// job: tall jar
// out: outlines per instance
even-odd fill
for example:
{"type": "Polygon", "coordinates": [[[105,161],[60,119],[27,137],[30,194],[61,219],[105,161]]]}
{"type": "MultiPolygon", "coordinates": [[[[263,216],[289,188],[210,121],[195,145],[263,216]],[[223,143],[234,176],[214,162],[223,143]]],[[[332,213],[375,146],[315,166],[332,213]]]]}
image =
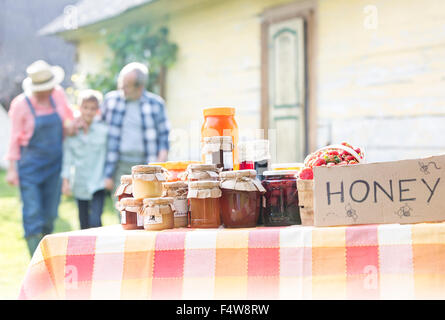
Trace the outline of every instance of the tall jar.
{"type": "Polygon", "coordinates": [[[141,209],[141,214],[143,217],[143,226],[145,230],[158,231],[160,230],[171,229],[174,227],[174,215],[175,209],[173,203],[174,198],[168,197],[163,197],[159,198],[147,198],[143,200],[143,206],[141,209]]]}
{"type": "Polygon", "coordinates": [[[204,158],[206,164],[214,164],[223,171],[233,170],[233,138],[230,136],[215,136],[211,137],[204,137],[204,140],[202,148],[202,154],[204,158]]]}
{"type": "Polygon", "coordinates": [[[133,197],[139,199],[151,198],[160,197],[162,194],[162,184],[165,180],[164,170],[161,166],[153,165],[138,165],[132,167],[133,193],[133,197]]]}
{"type": "Polygon", "coordinates": [[[234,228],[242,228],[255,227],[259,218],[262,195],[265,191],[265,190],[261,183],[256,177],[256,170],[239,170],[237,171],[220,172],[220,180],[221,178],[220,186],[222,191],[221,204],[221,214],[223,223],[225,227],[234,228]]]}
{"type": "Polygon", "coordinates": [[[192,181],[209,180],[218,181],[219,179],[219,173],[220,171],[215,164],[190,164],[187,169],[183,177],[183,179],[187,180],[188,181],[192,181]]]}
{"type": "Polygon", "coordinates": [[[133,197],[132,176],[130,175],[122,175],[120,178],[120,184],[117,188],[115,192],[115,198],[116,196],[118,201],[119,201],[124,198],[133,197]]]}
{"type": "Polygon", "coordinates": [[[185,182],[181,181],[177,181],[173,182],[167,182],[163,183],[163,197],[169,197],[173,198],[173,206],[175,207],[174,220],[174,227],[176,228],[187,227],[188,223],[188,215],[189,209],[187,196],[188,190],[188,186],[185,182]]]}
{"type": "MultiPolygon", "coordinates": [[[[231,136],[233,140],[233,144],[234,148],[233,153],[233,166],[234,170],[239,170],[238,153],[238,147],[239,133],[238,126],[235,120],[235,108],[231,107],[211,107],[203,109],[204,121],[201,130],[201,134],[202,142],[205,137],[220,136],[231,136]]],[[[201,161],[205,161],[204,157],[201,161]]]]}
{"type": "Polygon", "coordinates": [[[143,218],[140,214],[140,211],[143,205],[143,199],[127,198],[122,198],[117,204],[117,208],[119,209],[121,218],[121,224],[123,229],[127,230],[144,229],[143,218]]]}
{"type": "Polygon", "coordinates": [[[284,170],[274,170],[264,172],[264,178],[262,184],[266,190],[264,197],[262,212],[263,218],[263,222],[265,226],[284,226],[301,224],[297,187],[296,183],[297,179],[298,171],[284,170]]]}
{"type": "Polygon", "coordinates": [[[189,183],[188,199],[190,200],[190,224],[192,228],[218,228],[221,224],[221,216],[220,218],[221,208],[220,202],[221,194],[221,190],[219,186],[219,181],[193,181],[189,183]]]}

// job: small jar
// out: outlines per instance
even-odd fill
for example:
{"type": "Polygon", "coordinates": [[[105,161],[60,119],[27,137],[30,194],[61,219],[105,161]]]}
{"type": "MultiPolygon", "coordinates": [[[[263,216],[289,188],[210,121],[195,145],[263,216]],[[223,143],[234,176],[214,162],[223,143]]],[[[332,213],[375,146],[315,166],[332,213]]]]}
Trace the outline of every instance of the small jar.
{"type": "Polygon", "coordinates": [[[123,229],[127,230],[144,229],[143,218],[139,213],[143,205],[143,199],[138,199],[127,197],[119,201],[117,206],[120,212],[121,218],[121,224],[123,229]]]}
{"type": "Polygon", "coordinates": [[[161,166],[145,165],[138,165],[132,167],[133,193],[133,197],[138,199],[153,198],[160,197],[162,194],[162,184],[165,180],[164,170],[161,166]]]}
{"type": "Polygon", "coordinates": [[[210,137],[205,137],[203,141],[202,154],[206,164],[214,164],[223,171],[233,170],[233,141],[231,136],[214,136],[210,137]]]}
{"type": "Polygon", "coordinates": [[[173,182],[167,182],[163,183],[163,197],[173,197],[173,204],[175,208],[174,219],[174,227],[176,228],[187,227],[188,223],[188,215],[189,209],[187,196],[188,190],[188,186],[185,182],[181,181],[177,181],[173,182]]]}
{"type": "Polygon", "coordinates": [[[265,226],[284,226],[301,224],[297,187],[296,183],[297,179],[298,171],[288,170],[274,170],[264,172],[264,179],[261,183],[266,190],[263,200],[263,209],[262,207],[263,222],[265,226]]]}
{"type": "Polygon", "coordinates": [[[256,170],[238,170],[240,171],[224,172],[220,172],[220,184],[222,192],[221,203],[221,214],[223,223],[225,227],[234,228],[242,228],[255,227],[259,218],[261,203],[261,197],[265,190],[261,183],[256,177],[256,170]]]}
{"type": "Polygon", "coordinates": [[[221,190],[219,186],[219,181],[193,181],[189,182],[188,199],[190,199],[190,226],[193,228],[218,228],[221,224],[221,208],[220,204],[221,190]]]}
{"type": "Polygon", "coordinates": [[[219,173],[221,170],[217,168],[218,167],[214,164],[190,164],[187,168],[187,169],[183,177],[185,180],[192,181],[198,181],[203,180],[208,181],[210,180],[215,181],[219,181],[219,173]]]}
{"type": "Polygon", "coordinates": [[[175,209],[173,205],[173,198],[169,197],[162,197],[158,198],[147,198],[143,200],[143,206],[141,210],[141,213],[143,217],[143,226],[145,230],[158,231],[160,230],[171,229],[174,227],[174,215],[175,209]]]}
{"type": "Polygon", "coordinates": [[[261,182],[264,178],[263,173],[269,170],[269,159],[271,158],[269,150],[269,140],[258,140],[246,141],[239,144],[240,164],[240,169],[251,169],[257,171],[257,177],[261,182]]]}
{"type": "Polygon", "coordinates": [[[132,175],[122,175],[120,179],[120,184],[116,190],[115,193],[115,197],[117,197],[118,201],[122,200],[124,198],[134,197],[133,196],[132,175]]]}

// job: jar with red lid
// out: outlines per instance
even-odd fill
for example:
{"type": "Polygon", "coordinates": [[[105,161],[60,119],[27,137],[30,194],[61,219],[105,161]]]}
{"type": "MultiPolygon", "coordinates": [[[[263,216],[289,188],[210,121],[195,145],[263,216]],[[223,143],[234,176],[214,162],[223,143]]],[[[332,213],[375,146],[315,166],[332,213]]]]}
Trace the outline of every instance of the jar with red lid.
{"type": "Polygon", "coordinates": [[[297,187],[296,183],[297,179],[298,171],[288,170],[264,171],[264,179],[261,183],[266,190],[263,200],[263,206],[262,210],[263,222],[265,226],[278,226],[297,225],[301,224],[297,187]]]}
{"type": "Polygon", "coordinates": [[[118,202],[117,207],[119,209],[121,217],[121,224],[124,230],[129,230],[140,229],[144,229],[144,224],[142,215],[140,215],[140,211],[143,205],[143,199],[128,198],[124,198],[118,202]]]}
{"type": "Polygon", "coordinates": [[[261,183],[256,177],[256,170],[240,170],[236,171],[220,172],[220,186],[222,191],[221,204],[221,215],[224,226],[230,228],[244,228],[255,227],[259,217],[261,205],[261,196],[265,191],[265,190],[261,183]]]}

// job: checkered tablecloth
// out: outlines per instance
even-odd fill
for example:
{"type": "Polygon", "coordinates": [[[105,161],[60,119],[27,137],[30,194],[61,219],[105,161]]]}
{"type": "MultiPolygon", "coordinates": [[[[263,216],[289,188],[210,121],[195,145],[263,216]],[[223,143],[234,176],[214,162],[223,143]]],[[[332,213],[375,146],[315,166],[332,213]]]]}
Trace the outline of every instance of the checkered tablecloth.
{"type": "Polygon", "coordinates": [[[372,225],[318,228],[297,226],[283,227],[261,227],[245,229],[175,229],[158,232],[141,230],[125,231],[119,225],[79,231],[49,235],[42,240],[31,261],[21,288],[20,299],[404,299],[445,298],[445,223],[423,223],[412,225],[372,225]]]}

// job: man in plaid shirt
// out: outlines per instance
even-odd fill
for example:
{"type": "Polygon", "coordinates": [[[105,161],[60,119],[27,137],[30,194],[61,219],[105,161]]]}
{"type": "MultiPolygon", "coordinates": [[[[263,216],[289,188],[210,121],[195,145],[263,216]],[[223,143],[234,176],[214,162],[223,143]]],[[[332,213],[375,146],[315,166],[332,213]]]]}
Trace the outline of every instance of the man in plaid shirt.
{"type": "Polygon", "coordinates": [[[167,160],[169,145],[168,137],[170,129],[170,125],[166,115],[163,98],[145,90],[145,86],[148,76],[148,70],[145,65],[138,63],[130,63],[121,70],[118,80],[118,86],[119,90],[110,92],[105,95],[102,107],[102,118],[108,125],[107,153],[105,167],[105,186],[109,191],[119,185],[121,175],[131,174],[131,167],[140,164],[146,164],[150,162],[163,162],[167,160]]]}

